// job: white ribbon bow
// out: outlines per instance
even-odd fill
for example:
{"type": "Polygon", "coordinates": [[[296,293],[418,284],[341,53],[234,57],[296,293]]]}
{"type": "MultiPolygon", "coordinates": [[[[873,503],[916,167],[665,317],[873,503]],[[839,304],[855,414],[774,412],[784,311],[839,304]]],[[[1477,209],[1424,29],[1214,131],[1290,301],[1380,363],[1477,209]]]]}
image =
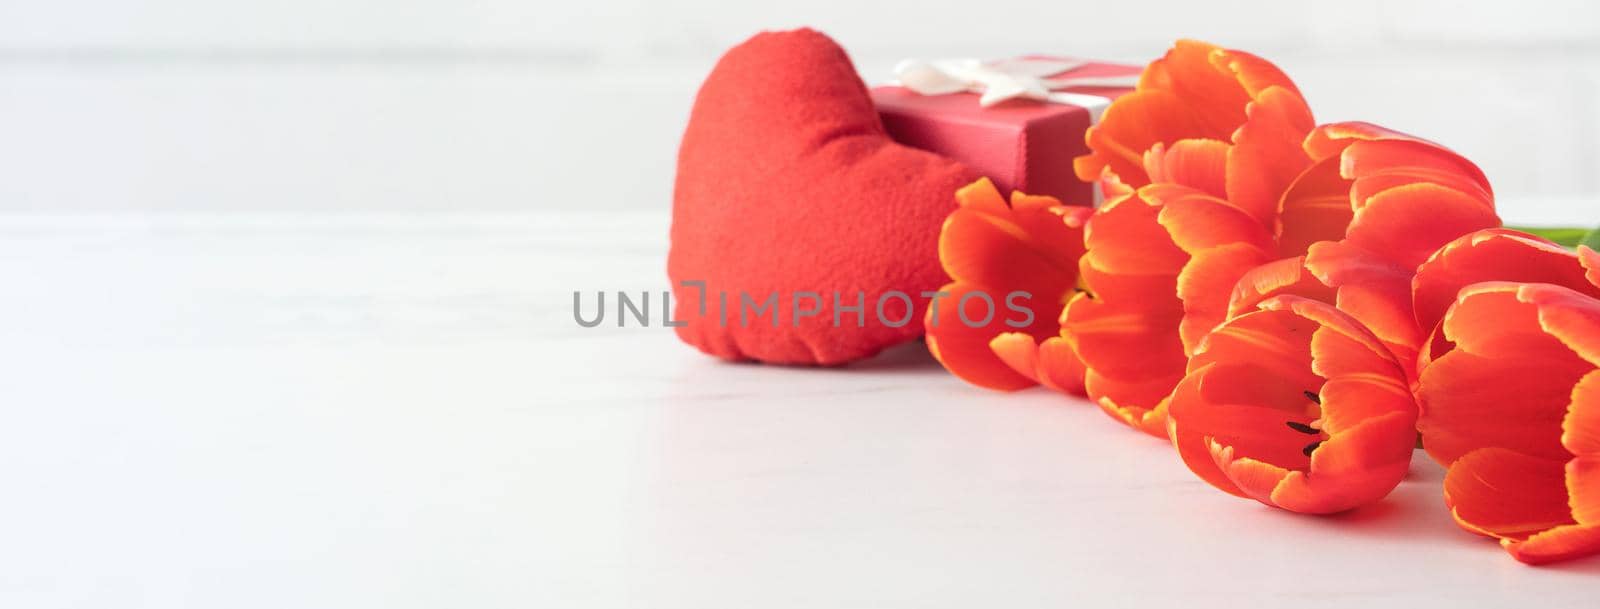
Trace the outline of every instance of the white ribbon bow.
{"type": "Polygon", "coordinates": [[[1093,120],[1098,120],[1100,114],[1112,100],[1101,96],[1057,91],[1064,88],[1081,87],[1131,87],[1137,85],[1138,75],[1121,76],[1048,78],[1085,66],[1089,62],[1046,59],[1019,58],[987,63],[974,59],[940,60],[936,61],[904,60],[895,67],[899,85],[923,95],[943,95],[961,92],[980,93],[980,107],[989,107],[1011,99],[1024,98],[1083,107],[1089,110],[1093,120]]]}

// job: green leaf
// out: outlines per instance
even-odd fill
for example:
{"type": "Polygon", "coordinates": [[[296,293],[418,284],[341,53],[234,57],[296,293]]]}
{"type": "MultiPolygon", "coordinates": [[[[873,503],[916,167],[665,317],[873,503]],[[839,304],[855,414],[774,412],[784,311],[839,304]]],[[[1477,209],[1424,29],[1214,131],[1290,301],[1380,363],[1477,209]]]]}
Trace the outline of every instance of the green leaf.
{"type": "MultiPolygon", "coordinates": [[[[1597,233],[1600,229],[1593,231],[1584,228],[1562,227],[1529,227],[1507,226],[1506,228],[1527,233],[1547,239],[1568,248],[1575,248],[1579,243],[1589,239],[1596,239],[1600,237],[1597,233]]],[[[1591,241],[1590,248],[1596,247],[1595,243],[1591,241]]]]}
{"type": "Polygon", "coordinates": [[[1600,228],[1597,228],[1589,232],[1582,238],[1578,245],[1585,246],[1593,250],[1600,251],[1600,228]]]}

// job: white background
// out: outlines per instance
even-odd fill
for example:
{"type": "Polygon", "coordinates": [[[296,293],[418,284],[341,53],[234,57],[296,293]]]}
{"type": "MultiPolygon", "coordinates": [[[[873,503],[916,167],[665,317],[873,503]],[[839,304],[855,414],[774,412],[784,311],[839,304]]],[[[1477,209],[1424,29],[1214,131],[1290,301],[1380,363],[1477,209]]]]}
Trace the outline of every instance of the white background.
{"type": "Polygon", "coordinates": [[[1367,119],[1447,143],[1482,164],[1500,193],[1504,214],[1511,221],[1563,221],[1600,215],[1600,5],[1582,0],[1527,0],[1489,3],[1446,0],[1055,2],[1013,0],[869,2],[854,0],[778,3],[707,0],[407,0],[403,1],[11,0],[0,4],[0,211],[163,210],[513,211],[668,208],[674,150],[696,86],[722,50],[760,29],[811,24],[837,37],[871,79],[883,77],[897,58],[1050,52],[1142,62],[1157,55],[1177,36],[1195,37],[1256,52],[1280,63],[1302,85],[1321,121],[1367,119]]]}
{"type": "Polygon", "coordinates": [[[1411,475],[1385,502],[1333,518],[1303,518],[1219,493],[1185,470],[1166,443],[1125,429],[1085,402],[1038,390],[1009,395],[976,390],[942,371],[918,344],[842,370],[730,365],[697,354],[662,327],[581,329],[571,320],[571,292],[663,290],[673,156],[696,86],[722,50],[761,28],[812,24],[838,37],[873,79],[902,57],[1054,52],[1144,62],[1184,35],[1255,51],[1279,62],[1299,81],[1323,121],[1364,118],[1437,139],[1482,163],[1510,221],[1600,222],[1600,4],[1539,0],[1472,6],[1450,1],[1221,2],[797,2],[781,5],[703,0],[455,1],[0,0],[0,516],[0,607],[29,609],[759,607],[1456,607],[1592,608],[1600,559],[1533,570],[1451,523],[1440,496],[1441,469],[1418,452],[1411,475]]]}

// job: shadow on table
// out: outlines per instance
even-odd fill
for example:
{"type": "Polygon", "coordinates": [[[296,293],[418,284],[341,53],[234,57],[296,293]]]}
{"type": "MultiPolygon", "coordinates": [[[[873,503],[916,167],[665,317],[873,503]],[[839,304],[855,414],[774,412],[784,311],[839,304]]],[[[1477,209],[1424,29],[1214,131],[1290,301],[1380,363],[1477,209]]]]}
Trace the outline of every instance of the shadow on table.
{"type": "Polygon", "coordinates": [[[889,348],[873,357],[844,366],[840,369],[855,372],[889,373],[911,371],[939,370],[941,366],[928,350],[927,345],[921,338],[904,344],[889,348]]]}
{"type": "MultiPolygon", "coordinates": [[[[1372,538],[1378,540],[1426,541],[1450,547],[1452,552],[1476,552],[1482,554],[1486,562],[1504,561],[1507,566],[1519,567],[1513,558],[1502,550],[1494,540],[1468,532],[1456,525],[1444,503],[1442,494],[1444,469],[1419,450],[1414,453],[1411,469],[1404,481],[1383,501],[1348,512],[1314,518],[1313,522],[1325,525],[1339,534],[1372,538]]],[[[1544,572],[1581,574],[1588,576],[1600,575],[1600,556],[1549,565],[1520,567],[1544,572]]],[[[1283,511],[1265,508],[1279,517],[1303,518],[1283,511]]]]}

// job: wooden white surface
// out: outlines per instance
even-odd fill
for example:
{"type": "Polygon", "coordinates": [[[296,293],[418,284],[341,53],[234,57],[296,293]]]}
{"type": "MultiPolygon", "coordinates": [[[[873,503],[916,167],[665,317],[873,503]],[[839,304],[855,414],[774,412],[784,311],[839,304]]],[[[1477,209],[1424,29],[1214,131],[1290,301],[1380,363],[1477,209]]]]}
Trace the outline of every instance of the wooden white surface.
{"type": "Polygon", "coordinates": [[[1163,443],[1123,428],[1083,402],[1040,391],[1003,395],[974,389],[945,374],[916,346],[843,370],[814,370],[717,363],[678,343],[667,328],[580,328],[571,320],[571,291],[664,289],[665,218],[659,214],[516,216],[16,216],[0,219],[0,319],[0,486],[0,606],[22,608],[796,607],[1594,607],[1600,559],[1537,570],[1515,563],[1494,544],[1455,528],[1440,502],[1440,470],[1419,453],[1410,479],[1380,505],[1337,517],[1300,517],[1227,496],[1194,478],[1163,443]]]}

